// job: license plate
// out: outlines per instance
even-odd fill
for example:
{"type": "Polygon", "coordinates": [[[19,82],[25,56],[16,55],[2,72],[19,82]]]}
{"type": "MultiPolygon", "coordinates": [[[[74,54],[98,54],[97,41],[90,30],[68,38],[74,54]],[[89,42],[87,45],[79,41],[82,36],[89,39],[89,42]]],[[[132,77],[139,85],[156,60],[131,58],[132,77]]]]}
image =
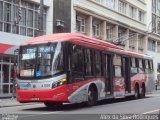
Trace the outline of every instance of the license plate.
{"type": "Polygon", "coordinates": [[[38,101],[40,99],[38,98],[32,98],[32,100],[38,101]]]}

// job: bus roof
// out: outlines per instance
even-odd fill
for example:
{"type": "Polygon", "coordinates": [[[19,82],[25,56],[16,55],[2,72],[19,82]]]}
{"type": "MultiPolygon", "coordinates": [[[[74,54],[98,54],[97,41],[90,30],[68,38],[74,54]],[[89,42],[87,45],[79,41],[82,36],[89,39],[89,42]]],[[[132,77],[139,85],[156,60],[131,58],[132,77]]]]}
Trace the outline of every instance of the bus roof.
{"type": "Polygon", "coordinates": [[[77,40],[75,41],[80,40],[84,39],[82,40],[87,40],[88,42],[92,42],[94,44],[105,44],[105,46],[119,49],[124,49],[120,47],[115,45],[108,42],[107,42],[94,38],[81,34],[77,33],[55,33],[57,34],[53,34],[41,36],[30,39],[24,43],[27,44],[36,44],[52,42],[65,41],[72,41],[77,40]]]}
{"type": "Polygon", "coordinates": [[[88,47],[95,48],[103,50],[107,50],[108,51],[117,53],[126,55],[138,57],[142,58],[151,59],[151,57],[146,55],[133,52],[125,50],[123,48],[108,42],[98,39],[87,36],[82,34],[76,33],[55,33],[57,34],[53,34],[41,36],[33,38],[30,39],[26,41],[23,45],[32,45],[36,44],[49,43],[61,41],[68,41],[84,46],[88,47]]]}

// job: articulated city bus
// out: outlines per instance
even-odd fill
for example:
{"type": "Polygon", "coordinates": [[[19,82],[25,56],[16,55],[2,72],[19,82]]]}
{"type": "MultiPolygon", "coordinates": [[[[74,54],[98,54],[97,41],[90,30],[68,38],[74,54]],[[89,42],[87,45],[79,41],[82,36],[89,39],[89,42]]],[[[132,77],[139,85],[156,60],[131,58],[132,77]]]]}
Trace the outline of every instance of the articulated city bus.
{"type": "Polygon", "coordinates": [[[145,97],[145,94],[152,91],[154,89],[153,62],[151,58],[147,56],[129,51],[127,51],[122,48],[111,43],[100,40],[76,33],[58,33],[60,34],[55,34],[37,37],[29,40],[20,46],[19,50],[17,70],[17,86],[16,95],[18,102],[43,102],[48,107],[64,103],[79,103],[86,102],[90,106],[95,105],[97,101],[105,99],[116,98],[123,98],[129,96],[134,96],[136,99],[145,97]]]}

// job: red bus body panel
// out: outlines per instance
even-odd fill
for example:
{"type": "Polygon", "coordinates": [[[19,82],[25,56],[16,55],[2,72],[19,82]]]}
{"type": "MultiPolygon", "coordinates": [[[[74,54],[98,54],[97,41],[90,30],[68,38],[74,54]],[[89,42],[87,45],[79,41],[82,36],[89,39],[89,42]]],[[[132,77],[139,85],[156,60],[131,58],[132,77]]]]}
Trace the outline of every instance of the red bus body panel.
{"type": "Polygon", "coordinates": [[[70,92],[67,85],[63,85],[65,86],[62,86],[48,90],[17,90],[17,100],[21,102],[26,102],[41,101],[52,101],[59,102],[57,101],[62,102],[67,102],[68,100],[68,96],[70,93],[70,92]]]}

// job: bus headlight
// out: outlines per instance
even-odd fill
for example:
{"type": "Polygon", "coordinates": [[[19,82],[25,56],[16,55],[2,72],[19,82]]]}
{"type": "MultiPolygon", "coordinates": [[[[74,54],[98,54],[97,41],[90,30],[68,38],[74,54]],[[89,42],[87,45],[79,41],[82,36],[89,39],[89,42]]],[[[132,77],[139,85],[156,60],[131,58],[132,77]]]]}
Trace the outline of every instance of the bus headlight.
{"type": "Polygon", "coordinates": [[[53,82],[52,84],[52,88],[53,88],[66,84],[67,80],[68,79],[64,78],[56,82],[53,82]]]}

